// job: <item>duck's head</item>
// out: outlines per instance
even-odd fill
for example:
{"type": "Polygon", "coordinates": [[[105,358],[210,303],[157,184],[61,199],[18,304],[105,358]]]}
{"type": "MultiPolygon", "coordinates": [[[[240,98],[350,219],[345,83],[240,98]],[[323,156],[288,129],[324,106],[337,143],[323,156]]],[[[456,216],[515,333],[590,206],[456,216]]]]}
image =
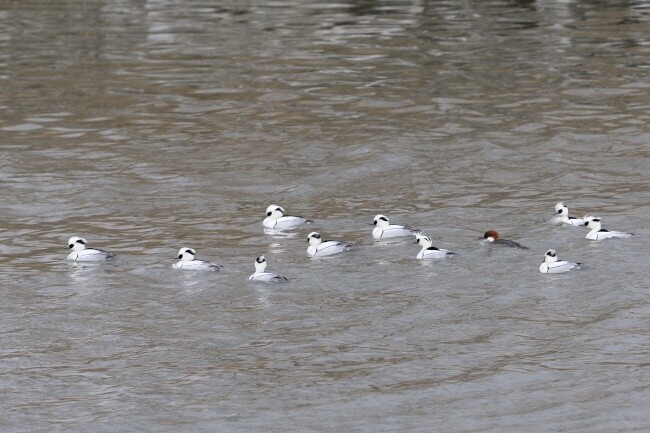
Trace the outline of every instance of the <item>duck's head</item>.
{"type": "Polygon", "coordinates": [[[485,232],[483,238],[490,242],[493,242],[499,239],[499,235],[497,231],[493,230],[489,230],[485,232]]]}
{"type": "Polygon", "coordinates": [[[387,217],[381,214],[377,214],[374,218],[373,223],[376,226],[381,228],[385,227],[389,225],[389,221],[387,217]]]}
{"type": "Polygon", "coordinates": [[[544,259],[546,263],[553,263],[558,261],[557,253],[556,250],[552,249],[549,249],[545,254],[544,259]]]}
{"type": "Polygon", "coordinates": [[[432,246],[432,240],[427,236],[423,233],[415,233],[416,243],[423,247],[424,248],[428,248],[432,246]]]}
{"type": "Polygon", "coordinates": [[[256,272],[264,272],[267,266],[267,263],[265,258],[263,254],[262,256],[257,257],[255,261],[255,266],[256,272]]]}
{"type": "Polygon", "coordinates": [[[87,241],[83,238],[76,236],[72,236],[68,241],[68,248],[73,251],[80,251],[85,249],[86,247],[87,241]]]}
{"type": "Polygon", "coordinates": [[[322,241],[320,233],[316,232],[310,232],[307,238],[307,242],[312,246],[316,246],[319,245],[322,241]]]}
{"type": "Polygon", "coordinates": [[[560,202],[555,205],[555,210],[558,215],[563,216],[568,216],[568,207],[561,202],[560,202]]]}
{"type": "Polygon", "coordinates": [[[283,216],[285,211],[283,207],[276,205],[272,204],[267,207],[266,212],[266,216],[268,217],[279,218],[283,216]]]}
{"type": "Polygon", "coordinates": [[[184,247],[179,250],[177,258],[182,261],[193,261],[196,255],[196,252],[193,248],[184,247]]]}
{"type": "Polygon", "coordinates": [[[584,225],[589,228],[593,230],[600,230],[601,228],[601,218],[599,217],[590,216],[586,216],[584,225]]]}

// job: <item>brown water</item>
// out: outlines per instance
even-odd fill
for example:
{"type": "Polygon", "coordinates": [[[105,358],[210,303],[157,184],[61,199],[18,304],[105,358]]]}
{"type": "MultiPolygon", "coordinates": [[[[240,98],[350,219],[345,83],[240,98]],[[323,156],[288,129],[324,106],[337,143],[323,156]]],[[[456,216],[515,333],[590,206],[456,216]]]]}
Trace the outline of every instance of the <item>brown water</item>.
{"type": "Polygon", "coordinates": [[[650,203],[650,5],[640,1],[299,1],[232,1],[218,5],[196,1],[39,1],[0,2],[0,163],[2,231],[0,241],[0,428],[4,432],[289,432],[630,432],[650,429],[650,288],[648,283],[650,203]],[[370,238],[372,217],[379,212],[427,231],[437,245],[460,253],[456,260],[419,263],[412,240],[379,244],[370,238]],[[598,214],[608,227],[636,232],[634,239],[593,243],[583,238],[587,230],[548,225],[556,201],[566,201],[574,215],[598,214]],[[264,234],[260,223],[270,202],[314,219],[314,225],[287,237],[264,234]],[[75,266],[65,262],[67,237],[77,234],[119,256],[113,264],[75,266]],[[307,259],[305,236],[313,230],[359,244],[360,250],[343,258],[307,259]],[[170,266],[178,249],[186,244],[225,268],[220,274],[175,273],[170,266]],[[547,248],[557,248],[561,258],[585,262],[582,272],[542,276],[537,269],[547,248]],[[292,282],[281,286],[251,284],[246,280],[259,253],[292,282]],[[531,247],[527,252],[481,246],[476,238],[491,227],[531,247]]]}

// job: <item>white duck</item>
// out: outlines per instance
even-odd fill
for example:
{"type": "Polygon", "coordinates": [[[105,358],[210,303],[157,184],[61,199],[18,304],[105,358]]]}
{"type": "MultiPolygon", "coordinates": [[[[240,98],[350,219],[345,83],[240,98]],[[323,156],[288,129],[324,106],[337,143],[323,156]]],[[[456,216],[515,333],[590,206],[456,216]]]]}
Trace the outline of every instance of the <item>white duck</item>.
{"type": "Polygon", "coordinates": [[[573,226],[584,226],[585,219],[569,216],[569,211],[567,206],[564,203],[560,202],[555,205],[555,210],[557,215],[556,220],[557,223],[562,223],[573,226]]]}
{"type": "Polygon", "coordinates": [[[266,272],[267,264],[265,257],[263,255],[256,258],[255,265],[255,273],[250,276],[249,280],[255,281],[270,282],[276,282],[281,283],[289,281],[287,278],[279,274],[271,272],[266,272]]]}
{"type": "Polygon", "coordinates": [[[309,246],[306,253],[311,257],[316,257],[327,256],[356,249],[355,245],[347,242],[331,240],[322,241],[320,233],[316,232],[312,232],[308,235],[307,239],[309,246]]]}
{"type": "Polygon", "coordinates": [[[193,248],[184,247],[179,250],[178,256],[179,261],[172,265],[173,269],[185,270],[208,271],[220,271],[223,267],[217,264],[202,260],[195,259],[196,252],[193,248]]]}
{"type": "Polygon", "coordinates": [[[372,235],[375,240],[397,237],[410,236],[420,231],[410,227],[402,225],[389,224],[389,220],[386,216],[379,214],[374,217],[373,223],[376,227],[372,231],[372,235]]]}
{"type": "Polygon", "coordinates": [[[416,241],[422,248],[421,251],[417,254],[416,259],[422,259],[445,258],[457,254],[446,249],[442,249],[432,246],[432,242],[429,237],[422,233],[418,233],[415,235],[416,241]]]}
{"type": "Polygon", "coordinates": [[[266,212],[267,217],[263,221],[263,227],[271,229],[283,229],[294,228],[304,224],[307,224],[313,222],[311,220],[298,216],[284,216],[285,209],[280,206],[272,204],[267,207],[266,212]]]}
{"type": "Polygon", "coordinates": [[[542,273],[560,273],[569,271],[577,269],[581,269],[580,268],[581,263],[574,263],[566,261],[559,261],[556,250],[550,248],[545,254],[544,258],[544,262],[540,265],[539,270],[542,273]]]}
{"type": "Polygon", "coordinates": [[[76,236],[72,236],[68,241],[68,247],[71,251],[65,259],[80,262],[95,262],[104,261],[113,257],[115,255],[106,251],[98,249],[88,248],[86,247],[87,241],[83,238],[76,236]]]}
{"type": "Polygon", "coordinates": [[[634,235],[633,234],[619,231],[610,231],[602,228],[601,221],[600,217],[586,216],[585,219],[584,226],[589,227],[590,231],[586,236],[587,239],[592,240],[600,240],[612,238],[628,238],[634,235]]]}

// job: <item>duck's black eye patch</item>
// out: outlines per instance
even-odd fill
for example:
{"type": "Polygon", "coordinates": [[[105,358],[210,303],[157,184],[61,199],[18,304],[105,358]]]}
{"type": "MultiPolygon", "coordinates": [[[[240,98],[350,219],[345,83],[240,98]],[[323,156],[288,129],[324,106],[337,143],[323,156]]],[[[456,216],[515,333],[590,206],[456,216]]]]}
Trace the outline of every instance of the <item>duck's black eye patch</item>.
{"type": "Polygon", "coordinates": [[[272,214],[272,213],[270,210],[268,213],[267,211],[267,216],[271,216],[272,214]]]}
{"type": "Polygon", "coordinates": [[[70,244],[69,247],[69,248],[73,248],[74,246],[74,244],[70,244]]]}
{"type": "Polygon", "coordinates": [[[262,263],[266,260],[264,259],[260,257],[259,256],[256,260],[257,263],[262,263]]]}
{"type": "Polygon", "coordinates": [[[178,257],[178,259],[182,259],[183,258],[183,254],[179,254],[178,257]]]}
{"type": "Polygon", "coordinates": [[[484,237],[486,240],[489,236],[490,237],[488,233],[486,233],[485,232],[484,237]]]}
{"type": "Polygon", "coordinates": [[[372,223],[375,225],[377,225],[377,221],[376,220],[372,223]]]}

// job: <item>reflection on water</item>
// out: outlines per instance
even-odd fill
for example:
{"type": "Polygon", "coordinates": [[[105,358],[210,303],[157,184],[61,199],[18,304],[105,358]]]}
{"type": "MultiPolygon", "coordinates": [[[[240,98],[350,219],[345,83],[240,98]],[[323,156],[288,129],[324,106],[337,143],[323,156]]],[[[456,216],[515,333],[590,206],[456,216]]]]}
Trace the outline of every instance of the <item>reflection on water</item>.
{"type": "Polygon", "coordinates": [[[432,431],[521,431],[522,424],[543,431],[609,432],[647,429],[645,376],[649,345],[647,287],[649,201],[648,4],[640,1],[491,1],[475,2],[408,0],[320,2],[271,2],[75,1],[48,3],[28,1],[0,3],[0,137],[2,193],[0,247],[2,431],[124,430],[136,425],[159,431],[432,431]],[[458,258],[442,262],[414,260],[419,248],[410,241],[372,242],[372,217],[378,213],[426,231],[437,245],[459,252],[458,258]],[[600,214],[608,227],[637,233],[632,240],[587,243],[584,230],[547,224],[557,201],[565,201],[576,215],[600,214]],[[114,264],[65,264],[65,240],[77,234],[118,255],[114,264]],[[324,260],[307,259],[306,234],[313,230],[360,245],[358,252],[324,260]],[[269,233],[260,225],[269,202],[315,219],[312,227],[269,233]],[[171,259],[182,245],[190,245],[225,268],[217,274],[174,272],[171,259]],[[585,264],[580,273],[542,276],[537,270],[547,248],[585,264]],[[291,281],[277,286],[249,283],[255,257],[262,254],[291,281]],[[530,251],[506,251],[479,244],[478,236],[492,228],[530,247],[530,251]]]}

